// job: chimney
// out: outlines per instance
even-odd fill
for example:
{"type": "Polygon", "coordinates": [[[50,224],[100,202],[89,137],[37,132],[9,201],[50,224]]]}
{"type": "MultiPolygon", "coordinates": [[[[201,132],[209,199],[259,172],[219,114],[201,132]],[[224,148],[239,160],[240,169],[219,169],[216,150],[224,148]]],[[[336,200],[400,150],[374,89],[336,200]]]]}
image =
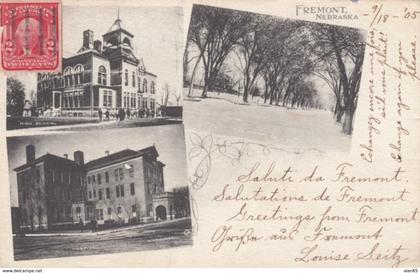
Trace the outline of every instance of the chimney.
{"type": "Polygon", "coordinates": [[[93,44],[94,49],[99,52],[101,53],[102,51],[102,42],[99,40],[95,40],[93,44]]]}
{"type": "Polygon", "coordinates": [[[74,159],[75,163],[79,165],[79,166],[83,166],[84,164],[84,155],[82,151],[75,151],[74,154],[74,159]]]}
{"type": "Polygon", "coordinates": [[[105,152],[106,156],[109,156],[109,150],[106,150],[105,152]]]}
{"type": "Polygon", "coordinates": [[[62,156],[64,156],[64,158],[68,159],[68,154],[66,153],[62,156]]]}
{"type": "Polygon", "coordinates": [[[87,49],[91,49],[93,47],[93,43],[94,33],[93,31],[88,29],[83,32],[83,47],[87,49]]]}
{"type": "Polygon", "coordinates": [[[35,149],[34,145],[31,144],[26,146],[26,159],[27,163],[29,163],[35,160],[35,149]]]}

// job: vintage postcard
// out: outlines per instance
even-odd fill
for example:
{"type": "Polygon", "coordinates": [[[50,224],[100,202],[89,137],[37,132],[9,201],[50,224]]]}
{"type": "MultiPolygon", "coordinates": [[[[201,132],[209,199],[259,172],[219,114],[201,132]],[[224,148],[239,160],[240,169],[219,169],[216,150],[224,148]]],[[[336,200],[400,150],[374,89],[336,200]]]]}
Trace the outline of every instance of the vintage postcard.
{"type": "Polygon", "coordinates": [[[8,93],[1,100],[0,112],[3,131],[0,211],[4,221],[1,231],[0,265],[6,267],[201,267],[400,268],[406,272],[415,272],[420,265],[419,165],[420,157],[420,92],[419,61],[420,1],[316,1],[192,0],[144,2],[140,1],[84,1],[64,0],[59,2],[62,28],[62,62],[59,71],[1,71],[1,89],[8,93]]]}

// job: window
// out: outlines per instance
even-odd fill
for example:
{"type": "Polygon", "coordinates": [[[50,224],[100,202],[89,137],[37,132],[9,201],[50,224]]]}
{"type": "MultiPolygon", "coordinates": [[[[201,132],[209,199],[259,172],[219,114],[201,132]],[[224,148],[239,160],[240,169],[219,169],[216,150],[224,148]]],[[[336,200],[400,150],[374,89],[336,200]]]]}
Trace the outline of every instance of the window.
{"type": "Polygon", "coordinates": [[[133,195],[135,194],[135,185],[136,184],[132,183],[130,185],[130,194],[133,195]]]}
{"type": "Polygon", "coordinates": [[[129,38],[127,37],[126,36],[123,40],[123,44],[127,45],[127,46],[131,47],[131,43],[129,38]]]}
{"type": "Polygon", "coordinates": [[[106,107],[108,106],[108,97],[107,95],[108,91],[104,90],[103,93],[103,106],[106,107]]]}
{"type": "Polygon", "coordinates": [[[118,169],[115,169],[114,172],[115,177],[115,181],[118,181],[119,179],[118,173],[118,169]]]}
{"type": "Polygon", "coordinates": [[[143,92],[146,93],[147,93],[147,81],[145,78],[143,81],[143,92]]]}
{"type": "Polygon", "coordinates": [[[94,185],[96,181],[95,177],[96,179],[95,175],[92,175],[92,182],[94,185]]]}
{"type": "Polygon", "coordinates": [[[92,183],[91,182],[91,177],[90,176],[86,177],[88,178],[88,184],[92,183]]]}
{"type": "Polygon", "coordinates": [[[80,214],[81,212],[81,208],[80,207],[76,207],[76,214],[80,214]]]}
{"type": "Polygon", "coordinates": [[[98,192],[98,196],[99,200],[102,200],[102,189],[99,189],[98,192]]]}
{"type": "Polygon", "coordinates": [[[128,69],[125,69],[125,86],[128,86],[128,69]]]}
{"type": "Polygon", "coordinates": [[[135,77],[135,73],[133,70],[132,75],[132,85],[134,88],[136,84],[135,77]]]}
{"type": "Polygon", "coordinates": [[[147,103],[147,98],[143,98],[142,101],[142,107],[143,109],[147,109],[148,108],[147,103]]]}
{"type": "Polygon", "coordinates": [[[109,199],[110,199],[110,188],[106,188],[106,198],[109,199]]]}
{"type": "Polygon", "coordinates": [[[92,199],[92,192],[90,190],[88,193],[89,199],[92,199]]]}
{"type": "Polygon", "coordinates": [[[82,84],[83,80],[83,72],[84,70],[83,65],[79,64],[75,66],[74,71],[74,77],[75,83],[76,85],[81,84],[82,84]]]}
{"type": "Polygon", "coordinates": [[[87,207],[88,217],[91,218],[92,217],[93,209],[92,207],[87,207]]]}
{"type": "Polygon", "coordinates": [[[40,171],[38,168],[36,171],[36,180],[38,184],[41,180],[41,176],[40,171]]]}
{"type": "Polygon", "coordinates": [[[138,91],[141,92],[141,81],[140,77],[137,78],[138,86],[138,91]]]}
{"type": "Polygon", "coordinates": [[[120,196],[123,197],[124,197],[124,185],[120,185],[120,196]]]}
{"type": "Polygon", "coordinates": [[[108,107],[112,107],[112,100],[113,102],[112,96],[112,92],[110,91],[108,91],[108,107]]]}
{"type": "Polygon", "coordinates": [[[152,80],[151,85],[151,94],[155,94],[155,84],[152,80]]]}
{"type": "Polygon", "coordinates": [[[96,190],[93,190],[93,198],[96,199],[96,190]]]}
{"type": "Polygon", "coordinates": [[[97,175],[97,179],[99,186],[101,183],[101,176],[99,172],[97,175]]]}
{"type": "Polygon", "coordinates": [[[155,100],[156,99],[152,98],[150,100],[150,107],[153,112],[155,109],[155,100]]]}
{"type": "Polygon", "coordinates": [[[64,70],[64,85],[67,86],[71,86],[72,84],[72,68],[70,67],[66,67],[64,70]]]}
{"type": "Polygon", "coordinates": [[[112,208],[108,207],[107,209],[108,215],[111,215],[112,213],[112,208]]]}
{"type": "Polygon", "coordinates": [[[139,93],[138,98],[137,104],[138,108],[141,108],[142,104],[142,95],[140,94],[139,93]]]}
{"type": "Polygon", "coordinates": [[[108,183],[109,183],[109,173],[107,172],[105,172],[105,182],[108,183]]]}
{"type": "Polygon", "coordinates": [[[101,209],[96,209],[95,212],[96,216],[96,220],[103,220],[103,210],[101,209]]]}
{"type": "Polygon", "coordinates": [[[118,169],[119,175],[119,179],[122,180],[124,179],[124,173],[122,168],[120,168],[118,169]]]}
{"type": "Polygon", "coordinates": [[[129,171],[129,175],[130,177],[134,177],[134,166],[132,165],[130,165],[129,171]]]}
{"type": "Polygon", "coordinates": [[[105,67],[101,65],[100,67],[99,65],[98,72],[98,84],[107,85],[107,81],[106,76],[107,76],[107,72],[105,67]]]}
{"type": "Polygon", "coordinates": [[[120,215],[122,211],[121,207],[117,207],[117,211],[118,215],[120,215]]]}
{"type": "Polygon", "coordinates": [[[26,204],[26,191],[22,191],[22,203],[25,204],[26,204]]]}
{"type": "Polygon", "coordinates": [[[112,91],[110,91],[104,90],[103,93],[103,106],[106,107],[112,107],[112,91]]]}
{"type": "Polygon", "coordinates": [[[116,187],[116,196],[117,198],[120,197],[120,189],[118,184],[116,187]]]}
{"type": "Polygon", "coordinates": [[[131,208],[133,216],[135,216],[135,214],[137,210],[137,209],[136,205],[132,205],[131,208]]]}

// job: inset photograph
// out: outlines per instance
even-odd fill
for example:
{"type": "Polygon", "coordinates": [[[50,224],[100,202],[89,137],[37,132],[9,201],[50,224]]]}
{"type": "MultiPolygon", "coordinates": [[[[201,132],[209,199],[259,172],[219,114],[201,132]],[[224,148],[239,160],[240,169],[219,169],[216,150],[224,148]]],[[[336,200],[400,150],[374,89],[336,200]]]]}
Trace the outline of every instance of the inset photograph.
{"type": "Polygon", "coordinates": [[[193,5],[184,58],[184,90],[185,122],[189,129],[238,137],[256,141],[324,152],[331,151],[344,151],[350,149],[350,144],[361,79],[365,45],[365,33],[358,29],[282,18],[266,15],[202,5],[193,5]]]}
{"type": "Polygon", "coordinates": [[[110,130],[104,135],[100,131],[76,133],[13,137],[7,138],[9,169],[14,256],[14,260],[23,260],[134,251],[144,251],[192,245],[189,189],[188,189],[184,135],[183,125],[169,125],[144,128],[129,128],[110,130]]]}
{"type": "Polygon", "coordinates": [[[181,7],[171,7],[63,6],[63,56],[61,73],[41,73],[33,72],[7,78],[7,130],[34,128],[41,130],[49,130],[53,126],[59,126],[53,130],[78,130],[105,129],[172,124],[182,122],[182,85],[181,81],[182,35],[183,16],[181,7]]]}

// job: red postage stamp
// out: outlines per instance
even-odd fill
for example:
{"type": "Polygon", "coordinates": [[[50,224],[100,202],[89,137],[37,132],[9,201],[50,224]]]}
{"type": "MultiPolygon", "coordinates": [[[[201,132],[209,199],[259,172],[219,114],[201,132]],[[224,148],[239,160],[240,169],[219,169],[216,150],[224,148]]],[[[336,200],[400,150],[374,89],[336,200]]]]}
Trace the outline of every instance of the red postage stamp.
{"type": "Polygon", "coordinates": [[[22,2],[18,3],[5,3],[1,4],[1,23],[3,30],[1,41],[1,46],[2,66],[4,70],[11,70],[15,71],[24,70],[40,70],[47,71],[56,70],[59,66],[61,55],[61,41],[60,37],[61,31],[59,25],[60,9],[59,2],[47,2],[43,3],[27,2],[22,2]]]}

